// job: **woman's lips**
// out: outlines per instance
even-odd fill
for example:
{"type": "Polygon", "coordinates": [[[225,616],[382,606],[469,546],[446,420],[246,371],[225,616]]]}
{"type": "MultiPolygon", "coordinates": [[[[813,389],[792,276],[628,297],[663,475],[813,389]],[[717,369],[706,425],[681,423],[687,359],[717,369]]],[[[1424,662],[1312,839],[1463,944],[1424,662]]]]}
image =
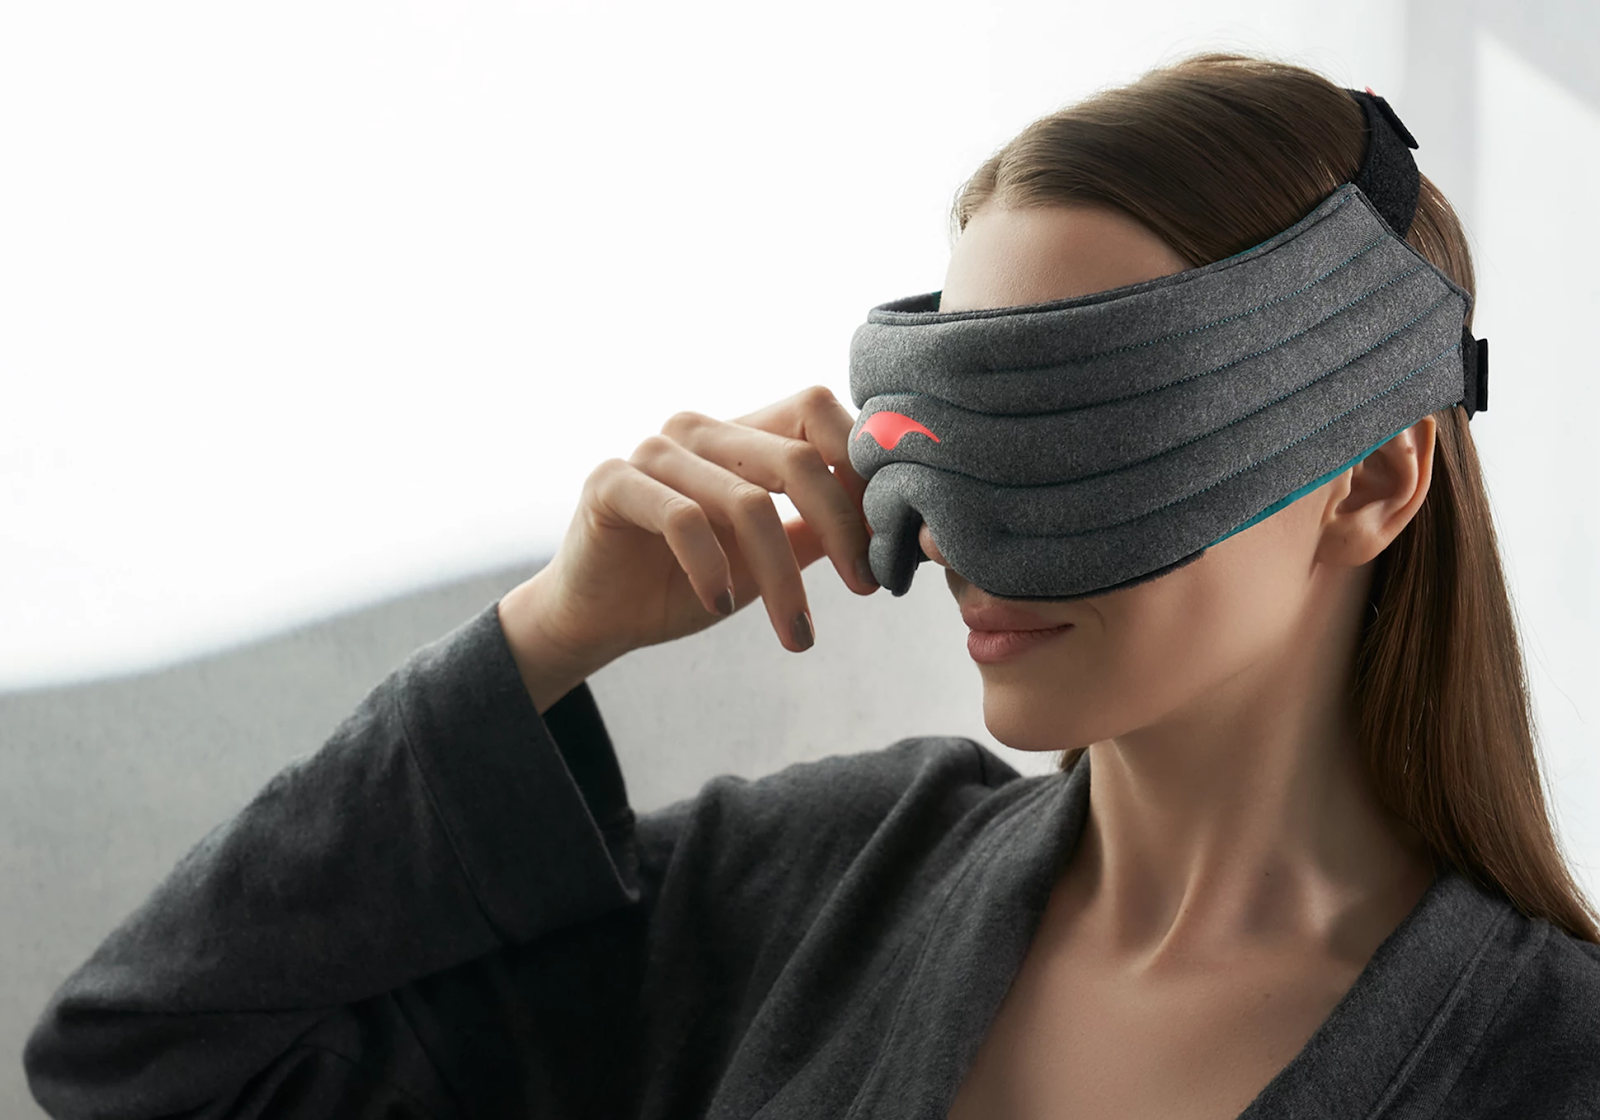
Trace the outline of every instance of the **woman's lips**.
{"type": "Polygon", "coordinates": [[[1072,630],[1072,624],[1062,624],[1052,627],[1021,630],[993,630],[971,629],[967,642],[969,653],[974,660],[980,663],[993,663],[1005,661],[1042,646],[1072,630]]]}
{"type": "Polygon", "coordinates": [[[1040,616],[1024,609],[998,603],[988,604],[969,604],[961,606],[961,614],[964,622],[974,631],[1027,631],[1056,629],[1069,624],[1040,616]]]}
{"type": "Polygon", "coordinates": [[[969,627],[968,649],[975,662],[990,663],[1004,661],[1041,646],[1073,629],[1072,624],[1044,617],[1026,608],[983,596],[969,595],[959,607],[963,620],[969,627]]]}

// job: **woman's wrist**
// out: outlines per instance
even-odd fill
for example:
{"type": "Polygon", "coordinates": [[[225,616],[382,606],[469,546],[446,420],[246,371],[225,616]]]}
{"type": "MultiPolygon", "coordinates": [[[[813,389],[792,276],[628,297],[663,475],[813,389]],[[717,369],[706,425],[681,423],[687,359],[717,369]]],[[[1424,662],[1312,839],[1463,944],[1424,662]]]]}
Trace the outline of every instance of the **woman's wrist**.
{"type": "Polygon", "coordinates": [[[541,572],[514,588],[498,601],[497,612],[502,631],[522,679],[536,710],[541,716],[561,698],[616,657],[595,651],[575,648],[559,636],[550,625],[550,615],[543,597],[546,585],[540,581],[541,572]]]}

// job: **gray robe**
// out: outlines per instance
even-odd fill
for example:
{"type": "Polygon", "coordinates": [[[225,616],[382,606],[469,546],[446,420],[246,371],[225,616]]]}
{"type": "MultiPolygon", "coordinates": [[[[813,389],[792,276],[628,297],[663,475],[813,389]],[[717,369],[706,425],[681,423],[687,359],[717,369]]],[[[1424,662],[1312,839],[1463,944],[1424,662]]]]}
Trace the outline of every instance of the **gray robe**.
{"type": "MultiPolygon", "coordinates": [[[[1089,769],[1026,779],[971,739],[930,736],[796,766],[757,781],[718,777],[693,798],[636,818],[591,691],[581,684],[540,717],[531,705],[491,606],[410,657],[376,686],[319,750],[278,773],[240,813],[205,837],[53,996],[23,1055],[33,1094],[57,1118],[398,1118],[943,1117],[1020,963],[1086,816],[1089,769]]],[[[1600,1117],[1600,949],[1517,913],[1505,900],[1446,873],[1380,947],[1330,1017],[1242,1115],[1270,1118],[1600,1117]]]]}

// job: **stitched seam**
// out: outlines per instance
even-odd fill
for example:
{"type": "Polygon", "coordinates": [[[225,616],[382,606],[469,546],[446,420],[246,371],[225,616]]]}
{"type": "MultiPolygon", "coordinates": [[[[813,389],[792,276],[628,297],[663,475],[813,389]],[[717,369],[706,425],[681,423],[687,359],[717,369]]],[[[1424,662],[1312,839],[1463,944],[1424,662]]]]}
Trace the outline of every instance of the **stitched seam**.
{"type": "MultiPolygon", "coordinates": [[[[936,394],[912,390],[899,394],[937,400],[949,407],[973,414],[994,417],[1031,418],[1063,415],[1141,398],[1226,370],[1240,364],[1263,356],[1306,335],[1387,288],[1423,270],[1425,266],[1419,265],[1361,294],[1318,320],[1266,347],[1211,368],[1123,396],[1103,398],[1086,404],[1040,412],[998,412],[974,410],[936,394]]],[[[1447,293],[1418,318],[1424,317],[1448,297],[1447,293]]],[[[1056,362],[1049,366],[1027,367],[1034,369],[1053,368],[1064,363],[1056,362]]],[[[985,373],[1006,373],[1020,370],[998,370],[985,373]]],[[[1397,330],[1403,330],[1418,320],[1414,319],[1397,330]]]]}
{"type": "MultiPolygon", "coordinates": [[[[1484,1035],[1499,1016],[1513,989],[1528,965],[1543,949],[1549,938],[1550,926],[1546,925],[1537,945],[1526,953],[1516,972],[1506,983],[1492,1010],[1484,1017],[1471,1046],[1468,1050],[1468,1054],[1476,1050],[1484,1035]]],[[[1439,1107],[1446,1103],[1467,1064],[1465,1057],[1456,1067],[1444,1088],[1439,1100],[1439,1107]]],[[[1439,1109],[1435,1108],[1432,1114],[1437,1116],[1439,1109]]]]}
{"type": "MultiPolygon", "coordinates": [[[[1093,354],[1088,357],[1109,356],[1149,347],[1158,343],[1186,337],[1245,317],[1307,292],[1387,240],[1386,236],[1380,236],[1320,276],[1292,292],[1275,297],[1253,308],[1221,318],[1200,326],[1147,341],[1093,354]]],[[[1412,272],[1420,270],[1420,264],[1412,272]]]]}
{"type": "Polygon", "coordinates": [[[1442,1007],[1436,1012],[1422,1036],[1413,1047],[1402,1066],[1396,1073],[1375,1105],[1368,1113],[1369,1120],[1375,1120],[1389,1107],[1420,1061],[1423,1053],[1442,1029],[1447,1018],[1464,996],[1468,980],[1476,971],[1488,948],[1491,939],[1507,918],[1503,913],[1480,940],[1471,960],[1458,976],[1442,1007]]]}
{"type": "MultiPolygon", "coordinates": [[[[1368,1120],[1377,1120],[1393,1102],[1414,1071],[1424,1052],[1443,1028],[1446,1021],[1463,998],[1470,978],[1476,973],[1492,939],[1511,917],[1508,913],[1501,913],[1480,940],[1472,959],[1457,978],[1444,1004],[1435,1015],[1422,1037],[1409,1053],[1405,1062],[1389,1083],[1381,1097],[1367,1115],[1368,1120]]],[[[1521,972],[1533,954],[1529,954],[1514,976],[1508,981],[1485,1026],[1499,1010],[1521,972]]],[[[1459,1076],[1460,1069],[1451,1080],[1451,1087],[1459,1076]]],[[[1450,1091],[1447,1086],[1441,1104],[1450,1091]]]]}
{"type": "MultiPolygon", "coordinates": [[[[1281,394],[1277,397],[1234,419],[1214,429],[1200,433],[1176,445],[1161,450],[1150,456],[1090,474],[1051,483],[1011,484],[989,480],[976,475],[949,467],[925,463],[914,464],[948,474],[977,481],[996,488],[1012,490],[1029,490],[1061,485],[1065,483],[1079,483],[1093,480],[1133,468],[1180,450],[1197,442],[1220,433],[1237,424],[1252,417],[1295,394],[1313,386],[1330,376],[1346,368],[1372,353],[1388,341],[1430,315],[1451,296],[1449,292],[1411,320],[1397,328],[1375,342],[1370,346],[1339,365],[1318,374],[1310,380],[1281,394]]],[[[1459,341],[1423,365],[1418,367],[1386,389],[1335,418],[1330,424],[1352,411],[1374,401],[1412,376],[1434,364],[1452,349],[1460,349],[1459,341]]],[[[1114,527],[1128,522],[1119,522],[1105,528],[1114,527]]],[[[1063,536],[1082,535],[1084,534],[1063,534],[1063,536]]],[[[890,464],[884,462],[879,469],[890,464]]],[[[1023,534],[1010,534],[1018,537],[1023,534]]],[[[1227,479],[1221,479],[1216,485],[1227,479]]]]}
{"type": "MultiPolygon", "coordinates": [[[[1128,353],[1162,343],[1184,338],[1249,316],[1281,302],[1297,297],[1323,282],[1388,239],[1385,235],[1374,240],[1331,269],[1294,291],[1280,295],[1249,309],[1191,328],[1141,342],[1075,356],[1064,361],[1058,360],[1036,365],[1014,366],[984,371],[991,374],[1032,371],[1128,353]]],[[[1419,266],[1410,271],[1419,271],[1423,266],[1419,266]]]]}
{"type": "Polygon", "coordinates": [[[1122,521],[1080,532],[1061,534],[1026,534],[1012,532],[1001,527],[997,531],[1002,535],[1024,539],[1067,539],[1086,536],[1136,521],[1197,497],[1249,471],[1253,470],[1315,436],[1351,414],[1370,405],[1400,386],[1418,373],[1435,365],[1447,354],[1460,349],[1460,343],[1455,343],[1422,365],[1414,369],[1380,392],[1342,412],[1315,429],[1292,442],[1192,493],[1172,500],[1143,514],[1122,521]]]}

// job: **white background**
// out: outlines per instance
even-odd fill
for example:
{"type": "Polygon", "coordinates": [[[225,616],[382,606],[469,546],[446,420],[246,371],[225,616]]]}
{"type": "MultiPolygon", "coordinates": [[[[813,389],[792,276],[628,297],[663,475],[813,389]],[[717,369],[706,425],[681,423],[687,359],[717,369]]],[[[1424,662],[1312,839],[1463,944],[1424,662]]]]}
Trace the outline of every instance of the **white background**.
{"type": "Polygon", "coordinates": [[[1387,95],[1422,142],[1417,161],[1462,205],[1481,268],[1478,332],[1494,345],[1491,410],[1475,420],[1520,616],[1560,824],[1592,893],[1599,882],[1600,691],[1593,341],[1600,236],[1589,218],[1600,162],[1600,110],[1561,66],[1595,25],[1562,23],[1563,4],[1226,2],[749,4],[413,3],[13,3],[0,12],[0,690],[89,678],[169,662],[337,610],[553,550],[593,465],[623,455],[680,408],[730,418],[818,382],[848,402],[847,340],[872,304],[942,286],[949,201],[964,177],[1029,119],[1201,46],[1265,50],[1387,95]]]}

